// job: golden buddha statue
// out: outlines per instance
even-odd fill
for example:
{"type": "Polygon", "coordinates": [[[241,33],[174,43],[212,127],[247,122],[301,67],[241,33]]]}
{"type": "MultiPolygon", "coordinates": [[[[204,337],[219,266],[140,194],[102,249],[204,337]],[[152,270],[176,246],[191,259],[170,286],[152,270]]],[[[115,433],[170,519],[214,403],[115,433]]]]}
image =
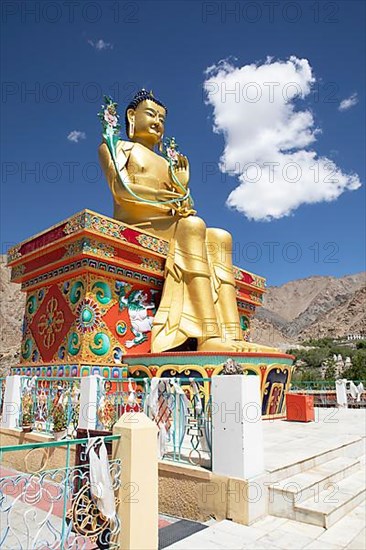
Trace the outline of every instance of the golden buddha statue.
{"type": "MultiPolygon", "coordinates": [[[[152,328],[152,352],[156,353],[176,349],[190,339],[196,339],[198,351],[229,351],[234,352],[257,351],[277,351],[271,348],[249,343],[243,339],[236,299],[236,292],[232,261],[232,238],[228,232],[221,229],[207,228],[204,221],[198,217],[193,209],[188,187],[189,177],[189,163],[186,157],[174,151],[174,165],[155,150],[162,147],[167,109],[151,92],[140,90],[126,108],[125,119],[129,141],[113,138],[104,140],[99,149],[100,162],[113,196],[115,218],[130,225],[147,231],[170,242],[165,268],[165,279],[161,301],[152,328]]],[[[110,104],[106,112],[106,119],[110,128],[117,125],[116,104],[110,104]]]]}

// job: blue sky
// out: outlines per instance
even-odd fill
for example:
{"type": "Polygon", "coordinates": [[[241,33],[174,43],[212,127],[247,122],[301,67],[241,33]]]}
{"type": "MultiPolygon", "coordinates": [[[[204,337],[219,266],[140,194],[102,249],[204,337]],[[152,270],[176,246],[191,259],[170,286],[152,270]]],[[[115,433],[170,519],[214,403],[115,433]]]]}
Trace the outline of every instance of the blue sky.
{"type": "MultiPolygon", "coordinates": [[[[335,200],[301,205],[289,215],[267,221],[249,220],[244,213],[225,205],[228,196],[238,185],[238,179],[215,169],[224,150],[225,134],[213,132],[213,106],[206,104],[203,89],[206,69],[227,58],[237,68],[252,64],[263,65],[268,56],[284,62],[292,56],[307,60],[316,79],[312,92],[295,102],[296,108],[309,110],[313,115],[315,127],[321,129],[311,147],[318,154],[334,161],[339,169],[346,174],[357,173],[361,183],[365,182],[364,93],[365,41],[363,31],[365,4],[361,2],[279,2],[183,2],[74,2],[72,7],[65,2],[3,2],[2,7],[2,122],[1,240],[3,253],[8,246],[39,232],[85,207],[111,216],[112,206],[108,187],[97,167],[100,126],[96,115],[100,108],[103,93],[110,93],[120,103],[120,114],[133,92],[142,87],[152,90],[169,108],[166,134],[174,135],[191,164],[191,188],[199,215],[211,226],[226,227],[233,235],[235,246],[234,260],[237,265],[267,277],[268,285],[277,285],[293,279],[316,275],[343,275],[364,270],[365,194],[363,186],[353,191],[346,190],[335,200]],[[339,110],[340,101],[357,94],[358,103],[343,111],[339,110]],[[83,132],[86,138],[73,142],[66,138],[73,131],[83,132]],[[206,176],[208,169],[215,173],[206,176]]],[[[249,130],[243,122],[243,136],[249,130]]]]}

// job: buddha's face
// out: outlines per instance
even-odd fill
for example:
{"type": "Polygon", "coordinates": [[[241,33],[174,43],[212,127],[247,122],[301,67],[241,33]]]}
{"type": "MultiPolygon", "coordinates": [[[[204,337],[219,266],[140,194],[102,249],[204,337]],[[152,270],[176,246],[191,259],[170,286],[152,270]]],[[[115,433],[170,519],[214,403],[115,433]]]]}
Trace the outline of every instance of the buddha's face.
{"type": "Polygon", "coordinates": [[[148,99],[143,101],[135,109],[130,109],[127,111],[127,115],[130,125],[134,122],[134,135],[132,139],[140,141],[148,145],[153,146],[159,143],[164,133],[164,128],[166,113],[165,108],[157,104],[151,100],[148,99]]]}

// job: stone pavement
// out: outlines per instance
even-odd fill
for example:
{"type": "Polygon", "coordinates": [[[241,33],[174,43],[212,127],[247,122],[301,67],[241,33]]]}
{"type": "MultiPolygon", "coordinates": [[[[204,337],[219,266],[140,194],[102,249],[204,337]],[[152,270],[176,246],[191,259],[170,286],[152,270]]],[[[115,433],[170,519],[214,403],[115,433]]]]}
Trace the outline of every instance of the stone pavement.
{"type": "Polygon", "coordinates": [[[264,461],[266,472],[272,472],[278,470],[334,448],[338,445],[343,445],[360,437],[366,437],[366,409],[344,409],[315,407],[315,421],[307,423],[291,422],[284,420],[263,420],[264,461]]]}
{"type": "Polygon", "coordinates": [[[302,549],[313,550],[366,550],[366,507],[364,502],[349,513],[333,526],[326,530],[317,526],[277,517],[269,516],[256,522],[250,526],[241,525],[227,520],[212,523],[208,528],[181,540],[165,548],[165,550],[285,550],[298,550],[302,549]]]}
{"type": "MultiPolygon", "coordinates": [[[[328,550],[366,550],[366,503],[364,502],[345,514],[345,516],[327,530],[322,527],[288,519],[269,515],[247,527],[228,520],[217,522],[212,520],[207,528],[166,547],[165,550],[240,550],[284,550],[289,549],[328,550]]],[[[359,441],[361,450],[365,448],[362,442],[366,435],[366,409],[339,409],[315,408],[315,422],[308,423],[290,422],[283,420],[263,421],[264,452],[265,473],[272,482],[283,478],[283,472],[295,467],[307,460],[307,467],[311,467],[313,458],[328,452],[337,447],[341,448],[355,441],[359,441]]]]}

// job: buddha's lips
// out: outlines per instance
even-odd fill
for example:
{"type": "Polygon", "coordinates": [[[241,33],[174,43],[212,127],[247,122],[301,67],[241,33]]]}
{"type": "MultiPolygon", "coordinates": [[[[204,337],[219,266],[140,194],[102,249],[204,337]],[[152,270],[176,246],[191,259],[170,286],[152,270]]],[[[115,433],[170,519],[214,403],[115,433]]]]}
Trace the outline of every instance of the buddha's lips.
{"type": "Polygon", "coordinates": [[[150,128],[150,132],[151,131],[157,134],[157,135],[161,135],[161,131],[155,127],[153,126],[151,126],[150,128]]]}

